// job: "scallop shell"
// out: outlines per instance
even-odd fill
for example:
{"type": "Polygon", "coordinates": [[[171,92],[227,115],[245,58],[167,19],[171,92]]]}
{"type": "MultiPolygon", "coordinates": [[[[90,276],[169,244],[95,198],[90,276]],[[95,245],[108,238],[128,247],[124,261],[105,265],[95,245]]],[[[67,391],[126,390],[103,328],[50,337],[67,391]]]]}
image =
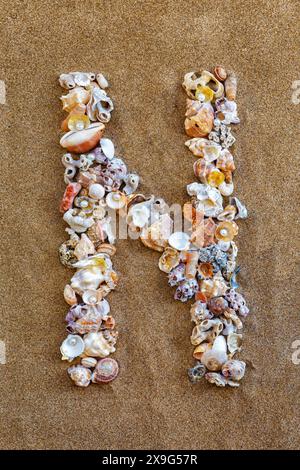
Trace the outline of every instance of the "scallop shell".
{"type": "Polygon", "coordinates": [[[90,383],[92,375],[91,371],[87,368],[82,365],[77,365],[72,366],[68,369],[68,373],[73,382],[78,386],[83,387],[87,387],[90,383]]]}
{"type": "Polygon", "coordinates": [[[68,305],[72,306],[77,304],[78,303],[75,291],[73,290],[71,286],[67,284],[64,289],[64,299],[68,305]]]}
{"type": "Polygon", "coordinates": [[[77,153],[85,153],[92,149],[96,146],[100,139],[103,134],[105,127],[103,123],[93,123],[87,128],[83,130],[79,131],[70,131],[63,135],[60,141],[60,145],[65,148],[70,152],[77,153]]]}
{"type": "Polygon", "coordinates": [[[181,232],[175,232],[169,237],[168,241],[169,245],[179,251],[181,251],[188,250],[190,245],[190,237],[187,233],[181,232]]]}
{"type": "Polygon", "coordinates": [[[85,89],[80,87],[76,87],[71,90],[68,94],[63,96],[60,98],[63,103],[63,110],[64,110],[69,113],[76,105],[81,104],[87,104],[90,98],[90,91],[85,90],[85,89]]]}
{"type": "Polygon", "coordinates": [[[98,362],[93,373],[92,378],[92,382],[97,383],[108,383],[114,380],[117,376],[119,372],[119,366],[116,360],[111,358],[105,358],[98,361],[98,362]]]}
{"type": "Polygon", "coordinates": [[[180,260],[180,256],[178,252],[178,251],[173,248],[167,247],[163,253],[159,260],[159,269],[164,272],[168,273],[179,264],[180,260]]]}
{"type": "Polygon", "coordinates": [[[92,357],[85,357],[81,359],[81,363],[84,367],[89,368],[94,368],[97,364],[97,359],[96,359],[92,357]]]}
{"type": "Polygon", "coordinates": [[[87,356],[96,357],[100,357],[102,358],[107,356],[115,351],[115,347],[111,344],[109,342],[104,336],[102,331],[98,332],[91,332],[84,336],[84,342],[85,346],[84,353],[87,356]]]}
{"type": "Polygon", "coordinates": [[[83,353],[84,349],[84,343],[82,338],[78,335],[68,335],[68,336],[63,342],[60,348],[60,349],[62,356],[62,360],[66,360],[70,362],[75,358],[79,356],[83,353]]]}
{"type": "Polygon", "coordinates": [[[103,153],[106,157],[108,160],[112,160],[114,158],[115,154],[115,148],[113,143],[110,139],[106,138],[102,138],[100,141],[100,146],[103,153]]]}

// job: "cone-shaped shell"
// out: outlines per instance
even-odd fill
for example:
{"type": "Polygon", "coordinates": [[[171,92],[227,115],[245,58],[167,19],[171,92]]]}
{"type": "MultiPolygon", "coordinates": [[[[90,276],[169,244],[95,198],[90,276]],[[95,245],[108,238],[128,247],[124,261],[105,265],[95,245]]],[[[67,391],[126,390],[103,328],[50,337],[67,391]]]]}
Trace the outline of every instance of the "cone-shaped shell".
{"type": "Polygon", "coordinates": [[[67,149],[69,152],[78,153],[85,153],[89,151],[95,147],[98,143],[100,139],[103,134],[105,127],[103,123],[93,123],[86,129],[79,131],[71,131],[62,136],[60,143],[62,147],[67,149]]]}

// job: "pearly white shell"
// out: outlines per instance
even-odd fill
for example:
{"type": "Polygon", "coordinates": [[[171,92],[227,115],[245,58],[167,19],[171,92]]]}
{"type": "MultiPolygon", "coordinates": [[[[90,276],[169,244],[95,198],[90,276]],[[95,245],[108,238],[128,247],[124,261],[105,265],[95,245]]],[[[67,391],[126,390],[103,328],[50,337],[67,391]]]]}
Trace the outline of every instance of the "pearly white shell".
{"type": "Polygon", "coordinates": [[[169,245],[179,251],[187,250],[189,248],[190,244],[190,239],[189,235],[183,232],[175,232],[168,238],[169,245]]]}
{"type": "Polygon", "coordinates": [[[103,198],[105,194],[105,190],[103,186],[102,185],[97,183],[94,183],[89,186],[89,196],[94,199],[99,200],[103,198]]]}
{"type": "Polygon", "coordinates": [[[91,332],[84,336],[84,341],[85,347],[84,354],[88,356],[95,357],[105,357],[114,352],[115,352],[115,348],[105,339],[102,332],[91,332]]]}
{"type": "Polygon", "coordinates": [[[126,202],[126,199],[122,193],[115,191],[111,191],[113,192],[108,193],[106,197],[106,202],[108,207],[112,209],[120,209],[125,206],[126,202]]]}
{"type": "Polygon", "coordinates": [[[68,336],[63,342],[60,348],[60,349],[62,356],[62,360],[67,360],[70,362],[75,358],[79,356],[83,353],[85,347],[83,339],[78,335],[68,335],[68,336]]]}

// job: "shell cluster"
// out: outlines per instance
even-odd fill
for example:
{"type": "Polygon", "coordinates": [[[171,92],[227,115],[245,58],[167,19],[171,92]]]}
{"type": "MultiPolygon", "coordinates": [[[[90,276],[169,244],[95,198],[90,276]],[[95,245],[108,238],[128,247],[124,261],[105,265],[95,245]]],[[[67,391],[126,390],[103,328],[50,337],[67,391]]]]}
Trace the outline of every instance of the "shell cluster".
{"type": "Polygon", "coordinates": [[[238,386],[245,373],[246,362],[236,359],[235,355],[241,351],[243,320],[248,314],[249,310],[242,295],[236,291],[238,286],[236,276],[239,270],[236,259],[238,250],[234,240],[238,232],[237,218],[247,218],[247,209],[237,198],[232,196],[234,190],[233,175],[235,168],[234,157],[229,149],[236,142],[230,127],[239,123],[236,101],[237,81],[234,74],[228,74],[224,67],[216,66],[212,73],[207,71],[191,72],[184,76],[183,86],[188,96],[185,123],[185,131],[190,138],[185,144],[197,159],[192,167],[197,181],[187,185],[187,193],[192,199],[184,205],[183,215],[190,225],[184,233],[173,234],[168,241],[171,248],[167,248],[160,261],[160,267],[163,271],[168,272],[169,284],[176,288],[175,299],[185,302],[194,299],[191,309],[191,320],[195,324],[191,336],[191,343],[195,347],[193,355],[197,362],[188,372],[191,383],[197,383],[203,376],[209,382],[219,386],[238,386]]]}
{"type": "Polygon", "coordinates": [[[114,144],[110,139],[103,137],[106,125],[110,120],[114,105],[107,93],[108,83],[103,74],[73,72],[60,75],[59,82],[66,92],[61,98],[63,109],[68,113],[61,126],[62,134],[60,144],[66,151],[62,158],[62,163],[65,168],[64,177],[66,188],[60,206],[64,221],[69,225],[66,231],[70,238],[59,247],[59,254],[62,264],[76,271],[64,290],[64,298],[69,307],[66,317],[67,336],[61,345],[62,359],[72,363],[68,370],[69,376],[77,386],[86,387],[91,383],[107,383],[118,377],[119,365],[110,355],[115,352],[118,335],[115,326],[115,321],[110,312],[110,307],[106,297],[117,285],[118,275],[113,268],[112,258],[116,251],[114,234],[108,210],[119,211],[127,204],[127,199],[137,188],[139,181],[138,175],[128,172],[127,167],[122,158],[116,156],[114,144]]]}
{"type": "Polygon", "coordinates": [[[114,353],[118,335],[106,296],[116,287],[118,278],[111,260],[116,251],[116,237],[110,215],[112,211],[125,221],[128,235],[140,240],[147,247],[160,252],[159,269],[167,274],[169,286],[176,288],[174,298],[182,302],[193,301],[191,308],[191,319],[194,325],[191,337],[196,363],[188,372],[191,383],[198,383],[202,377],[218,386],[238,386],[245,373],[246,364],[235,357],[241,350],[243,322],[249,311],[243,296],[237,290],[237,275],[240,269],[237,263],[238,248],[234,240],[238,233],[237,219],[247,218],[247,209],[238,198],[233,196],[235,163],[230,149],[235,141],[230,125],[238,124],[236,97],[237,79],[219,65],[212,72],[204,71],[186,73],[183,86],[188,96],[184,127],[189,139],[185,144],[196,158],[193,165],[196,180],[186,186],[190,199],[180,209],[180,219],[184,219],[184,227],[180,232],[169,207],[162,198],[138,193],[139,175],[129,172],[122,158],[116,156],[113,142],[103,136],[106,124],[110,121],[113,104],[106,91],[108,83],[103,75],[79,72],[61,75],[59,84],[69,92],[61,98],[68,115],[62,124],[63,135],[60,142],[67,152],[62,159],[65,170],[66,189],[60,207],[64,220],[69,226],[66,230],[70,238],[59,248],[60,262],[76,271],[64,291],[64,297],[70,308],[66,318],[68,335],[61,346],[62,359],[74,362],[67,372],[77,386],[85,387],[92,383],[108,383],[116,377],[119,370],[118,363],[109,356],[114,353]]]}

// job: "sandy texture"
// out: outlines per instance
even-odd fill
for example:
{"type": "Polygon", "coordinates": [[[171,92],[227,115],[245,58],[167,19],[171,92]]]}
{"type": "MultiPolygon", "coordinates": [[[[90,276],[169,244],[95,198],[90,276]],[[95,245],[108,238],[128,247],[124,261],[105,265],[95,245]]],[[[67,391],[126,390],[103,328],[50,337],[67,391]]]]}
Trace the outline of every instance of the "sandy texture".
{"type": "Polygon", "coordinates": [[[291,103],[292,82],[300,79],[299,56],[299,1],[233,1],[26,1],[1,2],[0,79],[5,80],[7,91],[7,105],[0,105],[2,201],[5,219],[1,235],[2,300],[0,336],[7,346],[7,365],[0,365],[0,448],[52,449],[215,448],[230,449],[297,448],[299,443],[297,407],[300,365],[292,364],[292,340],[300,339],[299,308],[296,279],[296,238],[299,232],[296,178],[300,107],[291,103]],[[120,287],[108,297],[119,325],[120,337],[116,356],[121,365],[121,375],[112,385],[81,390],[73,386],[66,376],[67,364],[60,362],[59,345],[64,336],[65,305],[61,293],[71,273],[59,264],[57,253],[58,245],[65,239],[64,224],[57,209],[64,188],[58,130],[62,117],[57,80],[59,73],[74,69],[103,71],[112,84],[111,92],[116,108],[106,136],[112,137],[129,167],[142,175],[142,190],[163,196],[169,203],[185,201],[185,185],[193,180],[192,155],[184,146],[183,124],[185,97],[180,84],[186,71],[221,63],[237,72],[239,79],[238,103],[242,122],[237,132],[237,153],[236,194],[249,206],[251,217],[240,225],[239,243],[242,287],[252,311],[246,322],[243,358],[253,363],[240,389],[217,389],[205,382],[193,387],[186,378],[186,370],[192,362],[189,338],[192,326],[187,306],[174,301],[165,276],[157,267],[158,255],[133,241],[121,241],[115,260],[116,269],[121,273],[120,287]]]}

